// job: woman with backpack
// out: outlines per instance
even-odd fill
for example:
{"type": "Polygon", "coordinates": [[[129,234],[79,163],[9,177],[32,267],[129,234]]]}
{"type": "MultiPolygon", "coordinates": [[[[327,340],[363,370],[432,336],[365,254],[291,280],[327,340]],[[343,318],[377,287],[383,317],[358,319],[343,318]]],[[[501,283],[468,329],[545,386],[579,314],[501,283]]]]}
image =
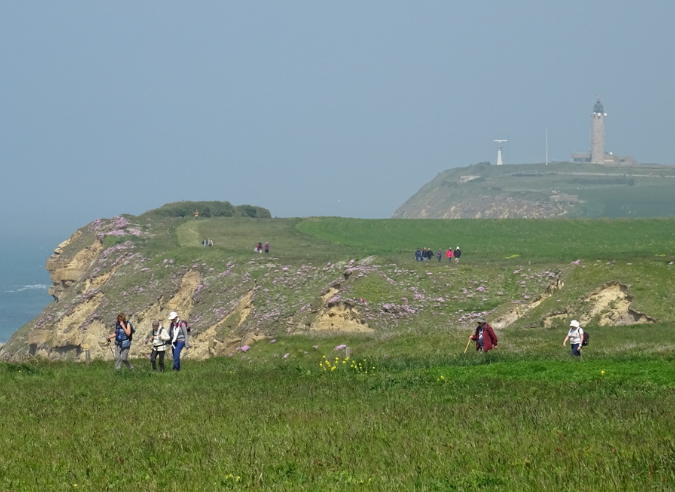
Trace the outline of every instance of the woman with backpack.
{"type": "Polygon", "coordinates": [[[171,322],[169,332],[171,342],[173,358],[173,371],[180,371],[180,360],[181,350],[189,348],[189,329],[186,322],[180,319],[177,313],[174,311],[169,314],[169,319],[171,322]]]}
{"type": "Polygon", "coordinates": [[[583,329],[580,327],[580,323],[576,320],[572,320],[570,324],[570,328],[566,337],[563,342],[563,347],[565,347],[568,340],[570,341],[571,345],[571,356],[581,356],[581,352],[584,333],[583,329]]]}
{"type": "Polygon", "coordinates": [[[124,313],[120,313],[117,317],[115,332],[107,337],[108,342],[114,338],[115,340],[115,353],[114,357],[115,361],[115,369],[120,371],[122,362],[131,370],[135,369],[128,360],[133,332],[133,328],[132,323],[128,322],[124,313]]]}
{"type": "Polygon", "coordinates": [[[150,358],[153,371],[157,371],[155,360],[159,355],[159,367],[161,372],[165,372],[164,358],[167,346],[170,345],[170,338],[169,334],[164,327],[160,325],[159,321],[156,320],[152,322],[152,334],[151,332],[152,350],[150,358]]]}

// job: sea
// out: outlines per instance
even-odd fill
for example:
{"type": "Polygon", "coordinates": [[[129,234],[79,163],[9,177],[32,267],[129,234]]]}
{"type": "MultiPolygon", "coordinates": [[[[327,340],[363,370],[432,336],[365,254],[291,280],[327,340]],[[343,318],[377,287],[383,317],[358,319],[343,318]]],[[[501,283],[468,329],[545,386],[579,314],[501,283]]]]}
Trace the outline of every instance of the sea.
{"type": "Polygon", "coordinates": [[[46,261],[61,241],[52,237],[35,239],[0,239],[0,343],[5,343],[15,331],[39,315],[42,310],[54,299],[47,293],[51,283],[50,277],[45,267],[46,261]]]}

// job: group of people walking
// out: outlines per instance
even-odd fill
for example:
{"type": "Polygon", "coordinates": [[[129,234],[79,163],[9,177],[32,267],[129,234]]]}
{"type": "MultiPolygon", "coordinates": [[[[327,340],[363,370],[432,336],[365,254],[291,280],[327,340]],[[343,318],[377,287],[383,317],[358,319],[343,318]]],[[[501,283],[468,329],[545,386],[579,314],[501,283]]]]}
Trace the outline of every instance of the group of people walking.
{"type": "MultiPolygon", "coordinates": [[[[167,331],[156,319],[152,323],[152,330],[147,341],[152,342],[152,351],[150,355],[150,360],[153,371],[157,371],[157,361],[161,372],[165,371],[164,357],[168,347],[172,349],[174,371],[180,371],[180,360],[182,349],[189,349],[189,335],[190,329],[185,321],[181,320],[174,310],[169,315],[170,325],[167,331]]],[[[106,338],[108,342],[115,338],[115,369],[120,370],[123,363],[131,370],[135,369],[128,360],[131,343],[136,330],[123,313],[119,313],[117,319],[115,332],[106,338]]],[[[486,352],[498,347],[498,339],[492,327],[481,317],[476,320],[477,326],[469,338],[467,349],[471,341],[475,342],[476,351],[486,352]]],[[[571,320],[569,331],[563,342],[563,348],[570,341],[572,356],[581,356],[582,347],[587,340],[578,320],[571,320]]]]}
{"type": "MultiPolygon", "coordinates": [[[[176,311],[172,311],[169,315],[170,325],[167,331],[157,319],[152,322],[152,330],[146,342],[151,342],[152,350],[150,356],[152,370],[157,372],[157,360],[161,372],[165,371],[164,357],[168,347],[172,348],[173,364],[173,371],[180,371],[180,358],[182,350],[189,348],[189,335],[190,329],[185,321],[180,319],[176,311]]],[[[131,370],[135,369],[128,360],[133,335],[136,331],[131,322],[128,321],[124,313],[120,313],[117,317],[115,332],[106,338],[108,342],[115,339],[115,348],[114,357],[116,370],[122,369],[120,365],[124,364],[131,370]]]]}
{"type": "Polygon", "coordinates": [[[263,247],[262,242],[258,242],[254,247],[254,251],[258,253],[262,253],[264,248],[264,250],[265,254],[268,254],[270,249],[270,245],[268,241],[263,247]]]}
{"type": "MultiPolygon", "coordinates": [[[[470,336],[467,345],[467,350],[471,341],[475,341],[476,351],[488,351],[498,346],[498,339],[492,327],[487,322],[483,317],[477,319],[477,327],[470,336]]],[[[571,347],[571,356],[581,356],[581,351],[583,346],[588,344],[588,335],[582,328],[578,320],[571,320],[569,332],[562,343],[564,348],[569,340],[571,347]]]]}
{"type": "MultiPolygon", "coordinates": [[[[443,257],[447,258],[448,263],[454,260],[458,263],[462,253],[458,245],[455,250],[449,247],[445,253],[439,247],[435,255],[438,261],[441,262],[443,257]]],[[[430,261],[434,258],[434,254],[431,248],[418,248],[415,253],[416,261],[430,261]]]]}
{"type": "Polygon", "coordinates": [[[209,238],[209,239],[204,238],[202,242],[202,246],[205,247],[211,247],[214,245],[213,240],[209,238]]]}

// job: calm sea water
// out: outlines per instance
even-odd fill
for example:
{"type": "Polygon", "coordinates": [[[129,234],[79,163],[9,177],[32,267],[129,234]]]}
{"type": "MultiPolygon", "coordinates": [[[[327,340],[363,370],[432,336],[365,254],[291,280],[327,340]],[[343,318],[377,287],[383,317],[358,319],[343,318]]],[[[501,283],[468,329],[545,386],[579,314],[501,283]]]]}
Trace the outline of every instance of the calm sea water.
{"type": "Polygon", "coordinates": [[[0,240],[0,343],[6,342],[15,331],[34,318],[52,301],[52,297],[48,295],[48,290],[51,284],[50,276],[44,266],[46,261],[60,241],[50,238],[43,239],[19,240],[12,241],[6,240],[0,240]]]}

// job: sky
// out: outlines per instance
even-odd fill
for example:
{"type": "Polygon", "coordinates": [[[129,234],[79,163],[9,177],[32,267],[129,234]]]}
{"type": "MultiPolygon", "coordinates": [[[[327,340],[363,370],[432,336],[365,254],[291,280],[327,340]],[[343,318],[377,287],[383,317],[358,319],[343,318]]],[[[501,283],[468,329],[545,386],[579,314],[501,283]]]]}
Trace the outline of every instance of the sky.
{"type": "Polygon", "coordinates": [[[169,202],[184,200],[221,200],[267,207],[275,217],[331,216],[385,218],[442,170],[484,161],[496,162],[495,139],[508,139],[503,155],[506,163],[544,162],[547,131],[550,160],[563,161],[590,148],[590,113],[599,94],[606,110],[606,150],[647,163],[675,164],[670,141],[675,125],[674,77],[675,2],[665,0],[636,2],[610,0],[411,1],[169,1],[25,1],[0,1],[0,207],[0,234],[11,241],[40,233],[65,238],[94,218],[140,213],[169,202]]]}

